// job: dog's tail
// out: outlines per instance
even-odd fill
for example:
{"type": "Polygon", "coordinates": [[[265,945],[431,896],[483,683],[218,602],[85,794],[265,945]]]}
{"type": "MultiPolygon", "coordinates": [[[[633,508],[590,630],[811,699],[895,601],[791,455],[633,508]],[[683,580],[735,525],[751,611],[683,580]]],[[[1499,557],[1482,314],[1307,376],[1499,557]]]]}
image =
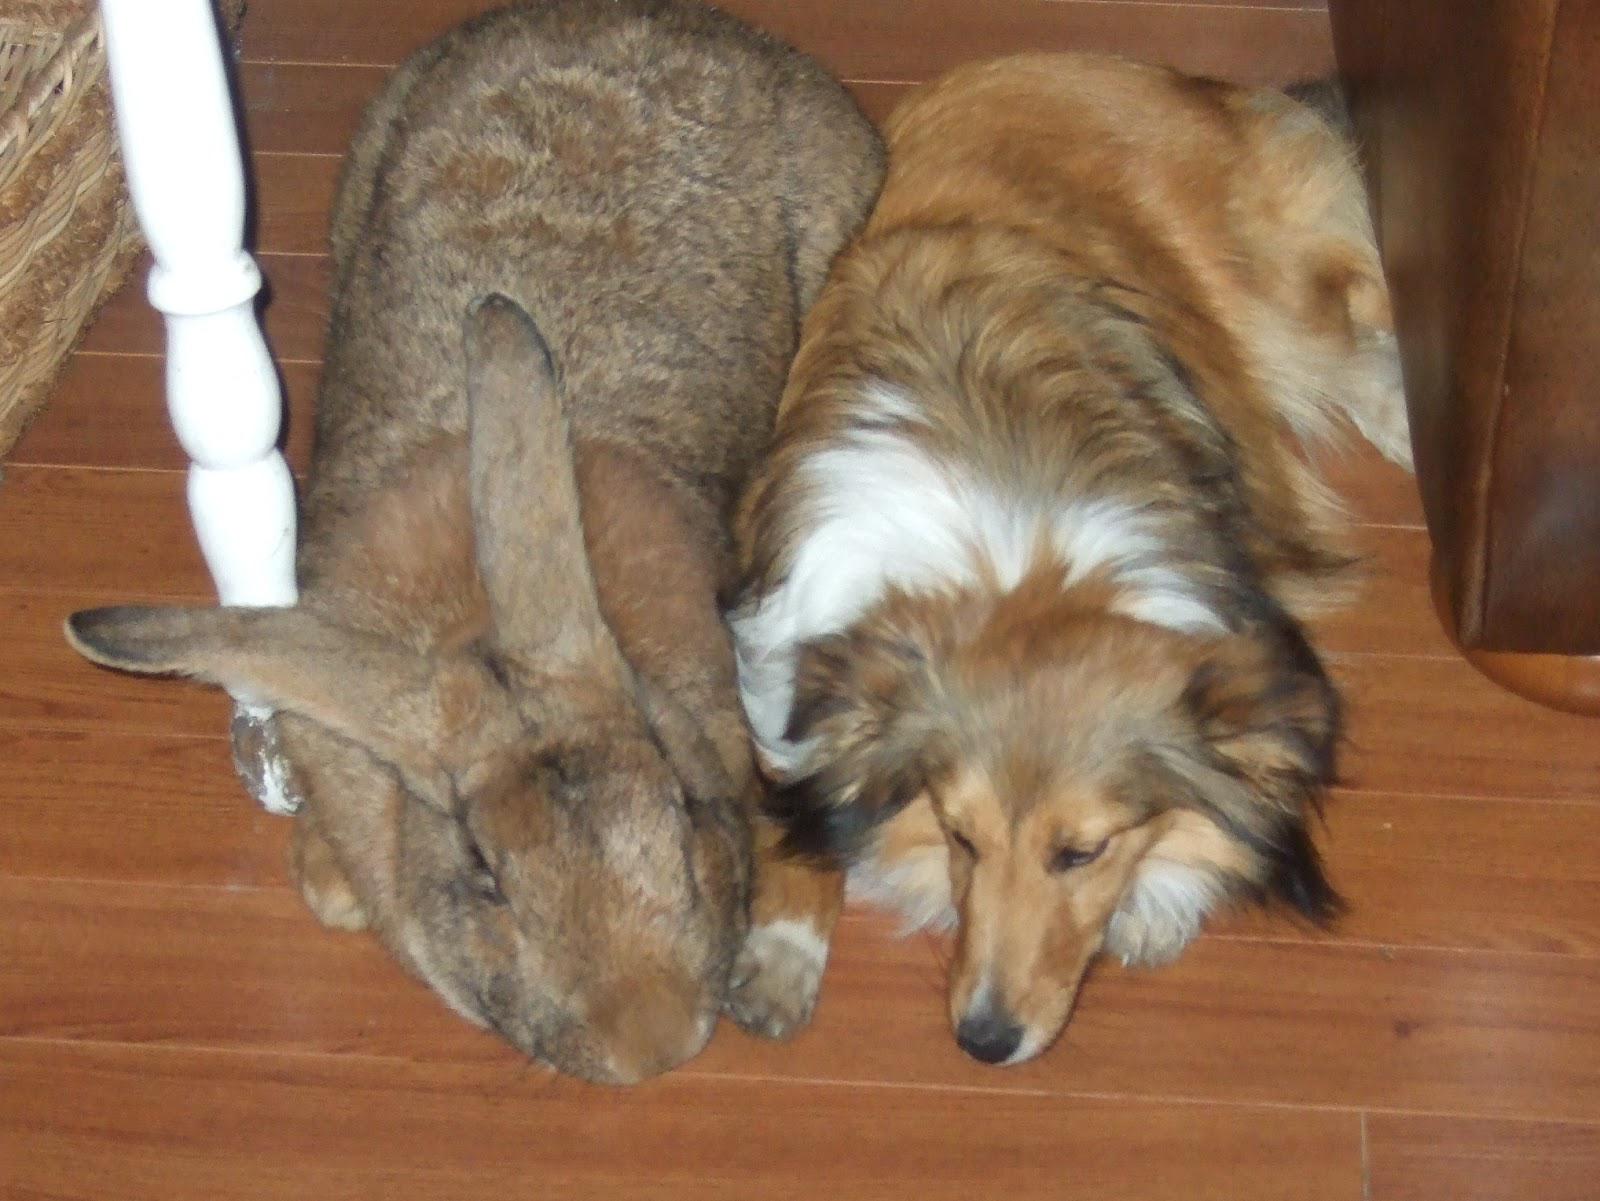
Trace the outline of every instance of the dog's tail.
{"type": "Polygon", "coordinates": [[[1284,89],[1289,97],[1314,113],[1353,145],[1357,140],[1357,132],[1352,116],[1346,91],[1341,81],[1335,78],[1296,82],[1284,89]]]}

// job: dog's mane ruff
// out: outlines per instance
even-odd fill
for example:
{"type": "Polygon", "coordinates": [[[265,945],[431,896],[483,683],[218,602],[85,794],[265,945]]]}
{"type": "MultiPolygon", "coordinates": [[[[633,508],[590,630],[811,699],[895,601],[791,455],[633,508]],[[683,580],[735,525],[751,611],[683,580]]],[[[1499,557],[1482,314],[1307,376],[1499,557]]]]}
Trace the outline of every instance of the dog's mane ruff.
{"type": "Polygon", "coordinates": [[[1140,320],[1089,283],[1046,272],[1030,281],[1008,276],[947,295],[918,288],[915,304],[939,310],[908,316],[891,308],[901,297],[885,284],[887,312],[865,317],[902,331],[886,361],[863,366],[842,351],[843,364],[814,378],[808,403],[832,411],[815,438],[802,439],[781,488],[767,491],[755,516],[785,531],[778,557],[733,614],[742,693],[764,760],[782,778],[804,773],[805,750],[784,737],[793,701],[796,655],[804,644],[849,628],[888,593],[1007,592],[1042,563],[1059,562],[1067,589],[1098,576],[1115,584],[1110,611],[1178,631],[1216,634],[1228,628],[1213,563],[1229,540],[1221,526],[1241,512],[1227,438],[1191,393],[1181,367],[1161,351],[1140,320]],[[1194,480],[1204,479],[1216,512],[1193,513],[1194,480]]]}
{"type": "Polygon", "coordinates": [[[1103,498],[1047,502],[1018,495],[955,464],[940,462],[911,440],[893,432],[863,428],[813,457],[805,468],[814,496],[811,529],[795,552],[781,586],[735,614],[741,685],[751,721],[769,764],[782,772],[797,765],[796,751],[783,736],[792,704],[796,652],[805,643],[848,628],[890,589],[909,593],[986,587],[1004,592],[1016,586],[1035,565],[1054,557],[1064,566],[1067,588],[1104,572],[1121,588],[1111,610],[1150,623],[1188,632],[1221,632],[1227,624],[1199,587],[1171,563],[1175,549],[1163,536],[1158,523],[1128,501],[1103,498]]]}
{"type": "Polygon", "coordinates": [[[924,930],[945,932],[954,929],[959,919],[951,902],[948,860],[943,848],[937,847],[902,855],[896,862],[886,863],[873,856],[864,856],[851,865],[847,878],[847,894],[849,899],[896,911],[901,918],[900,933],[906,935],[924,930]]]}

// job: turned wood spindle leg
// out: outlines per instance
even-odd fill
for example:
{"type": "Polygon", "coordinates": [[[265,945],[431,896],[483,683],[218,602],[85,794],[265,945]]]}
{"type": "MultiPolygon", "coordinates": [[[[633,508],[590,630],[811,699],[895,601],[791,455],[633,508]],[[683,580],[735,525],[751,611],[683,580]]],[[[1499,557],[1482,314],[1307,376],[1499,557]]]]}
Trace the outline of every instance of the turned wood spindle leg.
{"type": "MultiPolygon", "coordinates": [[[[283,606],[295,604],[295,510],[291,476],[277,445],[282,405],[277,378],[253,309],[262,276],[243,246],[244,173],[216,24],[210,0],[101,0],[121,150],[137,214],[156,261],[147,283],[150,302],[165,318],[167,337],[167,395],[170,418],[189,458],[188,501],[202,551],[224,605],[283,606]]],[[[238,695],[233,729],[236,764],[248,789],[269,809],[288,813],[296,803],[278,752],[270,709],[238,695]]]]}

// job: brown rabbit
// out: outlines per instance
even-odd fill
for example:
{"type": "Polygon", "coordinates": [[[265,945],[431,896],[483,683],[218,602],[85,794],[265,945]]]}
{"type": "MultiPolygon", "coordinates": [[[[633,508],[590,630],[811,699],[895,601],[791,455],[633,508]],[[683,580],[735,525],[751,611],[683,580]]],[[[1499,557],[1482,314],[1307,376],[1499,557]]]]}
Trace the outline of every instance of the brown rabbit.
{"type": "Polygon", "coordinates": [[[299,794],[294,870],[310,907],[330,926],[375,929],[394,954],[464,1015],[564,1071],[599,1081],[633,1082],[692,1057],[708,1039],[747,922],[753,776],[730,643],[715,602],[734,572],[727,530],[731,502],[767,437],[801,317],[835,252],[862,221],[882,175],[880,143],[845,92],[806,57],[706,6],[686,0],[553,0],[476,19],[411,57],[367,112],[346,166],[332,221],[333,296],[314,462],[304,502],[299,604],[291,610],[116,608],[74,614],[67,636],[91,660],[132,671],[188,674],[270,702],[299,794]]]}

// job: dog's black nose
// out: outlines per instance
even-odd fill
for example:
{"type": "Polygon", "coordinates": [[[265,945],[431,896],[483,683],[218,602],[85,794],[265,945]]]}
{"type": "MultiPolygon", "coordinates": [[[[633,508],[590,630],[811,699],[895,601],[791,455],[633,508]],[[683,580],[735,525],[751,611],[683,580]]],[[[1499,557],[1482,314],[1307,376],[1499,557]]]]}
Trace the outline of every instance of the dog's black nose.
{"type": "Polygon", "coordinates": [[[1022,1041],[1023,1028],[1002,1014],[990,1012],[964,1017],[957,1027],[956,1035],[958,1043],[965,1052],[981,1062],[996,1064],[1006,1061],[1015,1053],[1022,1041]]]}

